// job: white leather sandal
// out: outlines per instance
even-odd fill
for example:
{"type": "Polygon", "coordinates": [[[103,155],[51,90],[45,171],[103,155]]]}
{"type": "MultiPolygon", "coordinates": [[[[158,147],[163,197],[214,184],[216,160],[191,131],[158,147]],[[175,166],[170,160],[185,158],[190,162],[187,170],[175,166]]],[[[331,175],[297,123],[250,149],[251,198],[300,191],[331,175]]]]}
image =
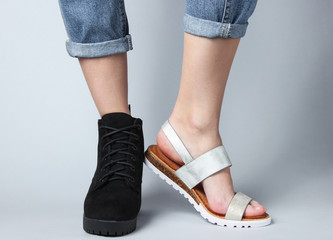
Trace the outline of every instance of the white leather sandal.
{"type": "Polygon", "coordinates": [[[271,224],[271,217],[266,213],[262,215],[253,217],[243,217],[245,211],[247,206],[250,202],[251,198],[240,192],[236,192],[229,205],[226,215],[221,215],[214,212],[210,208],[201,183],[204,179],[225,168],[231,166],[231,163],[225,149],[222,145],[215,148],[201,155],[194,160],[173,128],[167,120],[162,127],[164,133],[185,164],[182,166],[167,158],[160,150],[157,145],[151,145],[147,150],[145,164],[175,189],[177,190],[187,198],[197,211],[201,213],[202,217],[214,224],[227,227],[240,227],[244,228],[251,227],[259,227],[271,224]]]}

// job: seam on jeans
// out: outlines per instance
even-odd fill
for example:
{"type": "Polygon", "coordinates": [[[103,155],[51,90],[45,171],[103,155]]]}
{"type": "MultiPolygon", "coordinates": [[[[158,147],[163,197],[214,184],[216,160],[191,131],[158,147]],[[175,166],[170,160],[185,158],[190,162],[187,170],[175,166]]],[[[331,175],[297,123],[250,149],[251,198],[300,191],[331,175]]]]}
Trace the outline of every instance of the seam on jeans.
{"type": "Polygon", "coordinates": [[[225,0],[225,4],[222,18],[222,23],[224,23],[224,21],[226,10],[228,0],[225,0]]]}
{"type": "Polygon", "coordinates": [[[227,26],[227,28],[226,37],[230,37],[229,33],[231,28],[231,24],[229,23],[227,26]]]}
{"type": "Polygon", "coordinates": [[[231,27],[231,24],[229,23],[222,23],[221,33],[221,37],[226,38],[230,37],[229,36],[229,32],[231,27]]]}
{"type": "Polygon", "coordinates": [[[129,48],[130,50],[133,49],[132,40],[131,35],[128,34],[129,37],[127,37],[128,41],[129,48]]]}
{"type": "Polygon", "coordinates": [[[225,37],[225,33],[224,35],[225,31],[225,26],[226,28],[225,24],[222,23],[221,36],[221,37],[225,37]]]}
{"type": "Polygon", "coordinates": [[[119,6],[121,15],[122,27],[123,36],[127,35],[128,33],[128,28],[127,17],[125,12],[125,8],[124,1],[122,0],[119,1],[119,6]]]}
{"type": "Polygon", "coordinates": [[[226,19],[228,19],[231,24],[232,14],[232,7],[234,6],[233,2],[234,2],[233,0],[229,0],[227,4],[227,8],[226,12],[227,14],[226,19]]]}
{"type": "Polygon", "coordinates": [[[231,12],[232,0],[225,0],[224,12],[223,14],[222,23],[230,23],[231,16],[231,12]]]}

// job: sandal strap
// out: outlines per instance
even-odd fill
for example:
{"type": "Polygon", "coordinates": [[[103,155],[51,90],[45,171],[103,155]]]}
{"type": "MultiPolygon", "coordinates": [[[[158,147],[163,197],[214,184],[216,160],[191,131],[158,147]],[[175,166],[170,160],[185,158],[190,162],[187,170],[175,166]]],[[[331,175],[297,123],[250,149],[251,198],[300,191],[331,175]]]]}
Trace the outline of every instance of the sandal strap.
{"type": "Polygon", "coordinates": [[[232,165],[224,147],[221,145],[201,155],[190,163],[186,164],[174,172],[175,176],[176,175],[191,189],[208,177],[221,170],[232,165]]]}
{"type": "Polygon", "coordinates": [[[162,129],[167,138],[181,158],[185,165],[181,167],[173,173],[177,176],[191,189],[208,177],[217,172],[227,167],[231,166],[231,162],[225,149],[222,145],[215,148],[201,155],[197,158],[193,159],[189,152],[182,141],[177,134],[171,125],[168,120],[162,125],[162,129]]]}
{"type": "Polygon", "coordinates": [[[251,200],[251,198],[244,194],[240,192],[237,192],[232,199],[230,203],[225,216],[225,220],[230,220],[241,221],[243,217],[245,211],[247,207],[251,200]]]}
{"type": "Polygon", "coordinates": [[[184,144],[179,137],[171,125],[168,120],[162,125],[162,129],[164,133],[176,151],[179,155],[183,162],[186,164],[192,161],[193,159],[184,144]]]}

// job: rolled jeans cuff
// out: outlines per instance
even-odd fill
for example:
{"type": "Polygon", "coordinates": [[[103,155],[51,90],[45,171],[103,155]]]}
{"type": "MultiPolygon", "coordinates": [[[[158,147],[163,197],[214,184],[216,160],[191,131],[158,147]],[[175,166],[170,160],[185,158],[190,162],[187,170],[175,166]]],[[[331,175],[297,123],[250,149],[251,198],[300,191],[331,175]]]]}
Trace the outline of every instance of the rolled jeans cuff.
{"type": "Polygon", "coordinates": [[[117,39],[108,41],[93,43],[79,43],[73,42],[69,40],[66,41],[66,48],[69,55],[73,57],[83,57],[87,58],[100,57],[117,54],[119,53],[123,53],[133,49],[131,37],[131,35],[125,35],[127,36],[117,39]]]}
{"type": "Polygon", "coordinates": [[[215,38],[219,37],[226,38],[231,38],[235,39],[243,37],[245,35],[248,23],[240,24],[224,23],[207,20],[194,17],[185,13],[183,21],[183,27],[185,32],[195,35],[210,38],[215,38]]]}

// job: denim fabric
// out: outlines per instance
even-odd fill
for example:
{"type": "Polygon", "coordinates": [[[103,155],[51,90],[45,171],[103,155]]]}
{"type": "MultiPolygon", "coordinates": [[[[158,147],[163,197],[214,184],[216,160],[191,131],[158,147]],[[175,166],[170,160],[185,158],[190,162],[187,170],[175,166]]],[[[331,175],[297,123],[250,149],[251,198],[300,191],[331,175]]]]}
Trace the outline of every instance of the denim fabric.
{"type": "Polygon", "coordinates": [[[252,14],[256,6],[257,0],[186,0],[186,7],[183,25],[185,33],[186,32],[194,35],[211,38],[219,37],[228,38],[240,38],[245,35],[248,24],[248,19],[252,14]]]}
{"type": "Polygon", "coordinates": [[[100,57],[119,53],[126,52],[132,49],[132,42],[129,33],[128,23],[123,0],[59,0],[59,3],[67,34],[69,38],[66,42],[66,47],[70,56],[75,57],[100,57]]]}
{"type": "MultiPolygon", "coordinates": [[[[126,52],[132,49],[132,44],[131,37],[129,33],[128,23],[125,9],[124,0],[59,0],[59,4],[67,33],[69,39],[66,42],[66,47],[70,56],[75,57],[99,57],[126,52]]],[[[193,35],[211,38],[221,37],[224,38],[240,38],[244,36],[247,28],[249,18],[252,14],[256,6],[257,0],[186,0],[186,7],[183,24],[184,31],[193,35]]]]}

